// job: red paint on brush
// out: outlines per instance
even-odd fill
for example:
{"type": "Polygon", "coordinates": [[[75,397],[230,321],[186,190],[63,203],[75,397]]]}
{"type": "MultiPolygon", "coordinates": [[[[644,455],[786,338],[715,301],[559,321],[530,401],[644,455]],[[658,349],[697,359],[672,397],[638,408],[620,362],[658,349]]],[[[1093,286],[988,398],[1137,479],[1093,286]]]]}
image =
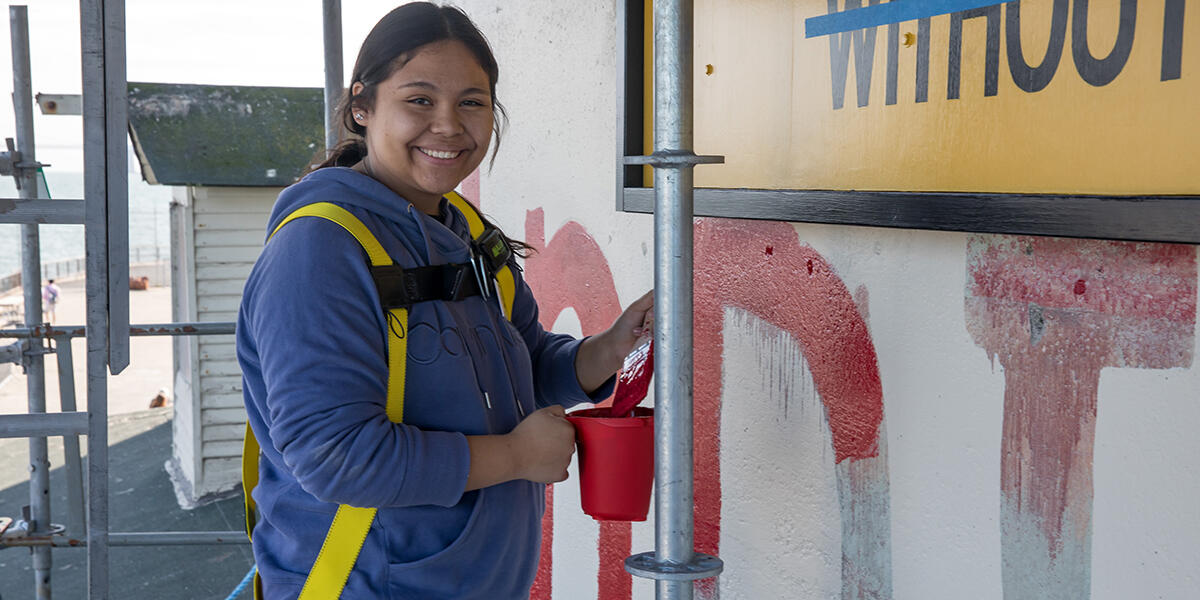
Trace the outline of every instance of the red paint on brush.
{"type": "Polygon", "coordinates": [[[612,417],[625,417],[630,415],[633,409],[646,397],[654,371],[654,346],[652,338],[646,337],[626,358],[618,379],[610,413],[612,417]]]}
{"type": "MultiPolygon", "coordinates": [[[[538,300],[541,325],[548,330],[564,309],[573,308],[578,316],[583,335],[591,335],[604,331],[621,314],[621,306],[617,295],[611,270],[599,246],[580,223],[569,222],[556,232],[549,244],[545,243],[544,210],[536,209],[526,213],[525,240],[539,250],[526,261],[524,278],[538,300]]],[[[624,559],[631,554],[631,525],[626,522],[600,522],[598,552],[598,600],[628,600],[632,595],[631,575],[623,569],[624,559]]],[[[551,546],[553,537],[553,528],[548,494],[548,509],[544,519],[541,561],[532,600],[551,600],[550,582],[552,570],[551,546]],[[539,588],[537,581],[544,582],[539,588]]]]}

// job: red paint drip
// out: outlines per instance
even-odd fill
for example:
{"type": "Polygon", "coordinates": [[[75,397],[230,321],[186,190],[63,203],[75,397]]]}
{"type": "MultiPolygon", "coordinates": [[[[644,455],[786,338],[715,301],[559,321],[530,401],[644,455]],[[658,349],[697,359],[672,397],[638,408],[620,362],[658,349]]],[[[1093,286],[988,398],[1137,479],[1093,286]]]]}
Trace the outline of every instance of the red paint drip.
{"type": "Polygon", "coordinates": [[[654,347],[652,337],[646,336],[626,358],[619,376],[612,407],[610,411],[610,416],[619,418],[629,416],[632,411],[647,395],[654,370],[654,347]]]}

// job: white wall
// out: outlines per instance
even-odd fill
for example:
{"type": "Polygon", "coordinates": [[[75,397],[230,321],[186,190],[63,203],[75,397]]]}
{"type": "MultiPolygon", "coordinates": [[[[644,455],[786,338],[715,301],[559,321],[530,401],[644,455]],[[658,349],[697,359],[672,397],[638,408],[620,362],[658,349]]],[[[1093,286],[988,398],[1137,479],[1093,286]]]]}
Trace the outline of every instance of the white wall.
{"type": "MultiPolygon", "coordinates": [[[[818,255],[851,297],[868,330],[883,402],[877,456],[836,462],[828,410],[842,406],[816,389],[811,375],[813,346],[762,316],[735,306],[724,307],[719,420],[719,465],[721,598],[1106,599],[1195,597],[1192,566],[1200,563],[1200,522],[1192,501],[1200,491],[1200,421],[1195,248],[1063,241],[1051,247],[1012,237],[801,224],[788,227],[796,252],[818,255]],[[1063,306],[1005,295],[986,296],[975,286],[979,276],[1011,277],[1031,290],[1087,279],[1088,291],[1063,306]],[[1126,315],[1092,296],[1115,298],[1142,285],[1177,292],[1170,317],[1136,317],[1150,302],[1129,295],[1126,315]],[[1030,275],[988,261],[989,252],[1030,242],[1030,275]],[[1029,311],[1045,304],[1047,329],[1068,340],[1040,345],[1029,338],[1029,311]],[[1055,470],[1044,459],[1065,436],[1080,436],[1055,470]],[[1114,340],[1143,348],[1105,359],[1092,351],[1114,340]],[[1076,401],[1094,404],[1076,421],[1057,413],[1076,401]],[[1029,476],[1025,483],[1004,480],[1002,458],[1029,476]],[[1005,494],[1037,500],[1040,505],[1013,508],[1005,494]],[[1101,273],[1085,272],[1099,255],[1111,256],[1101,273]],[[1024,317],[1008,340],[1009,313],[1024,317]],[[1028,414],[1011,403],[1022,398],[1035,403],[1028,414]],[[1036,272],[1051,263],[1062,265],[1058,275],[1036,272]],[[1070,343],[1071,327],[1082,327],[1084,337],[1070,343]],[[861,569],[842,570],[847,556],[861,569]]],[[[614,212],[616,89],[614,3],[504,2],[481,0],[461,3],[493,43],[502,70],[498,93],[512,120],[494,170],[482,175],[480,203],[512,236],[550,240],[568,221],[579,222],[601,250],[622,306],[652,285],[652,217],[614,212]],[[526,229],[528,211],[544,210],[544,232],[526,229]]],[[[575,474],[555,491],[551,590],[535,588],[534,598],[626,598],[624,587],[601,584],[599,527],[580,511],[575,474]]],[[[772,254],[757,242],[779,237],[778,223],[705,220],[703,226],[738,241],[728,255],[748,263],[772,254]]],[[[807,293],[805,273],[797,269],[745,287],[746,297],[763,293],[757,286],[807,293]]],[[[558,318],[558,328],[578,334],[590,308],[576,306],[558,318]]],[[[653,526],[651,522],[633,525],[633,552],[652,550],[653,526]]],[[[799,321],[831,319],[819,296],[813,307],[796,306],[799,321]]],[[[653,598],[653,586],[635,578],[631,597],[653,598]]],[[[569,277],[562,268],[540,283],[550,288],[569,277]]],[[[714,348],[696,347],[698,359],[714,348]]],[[[770,260],[788,260],[778,249],[770,260]]]]}
{"type": "MultiPolygon", "coordinates": [[[[172,237],[176,242],[175,275],[177,321],[235,322],[244,283],[261,250],[267,219],[280,188],[190,187],[176,196],[179,234],[173,229],[172,237]]],[[[241,382],[232,335],[183,338],[176,345],[176,413],[174,429],[174,459],[186,484],[177,483],[182,501],[192,502],[230,491],[240,485],[240,460],[245,421],[241,382]]]]}

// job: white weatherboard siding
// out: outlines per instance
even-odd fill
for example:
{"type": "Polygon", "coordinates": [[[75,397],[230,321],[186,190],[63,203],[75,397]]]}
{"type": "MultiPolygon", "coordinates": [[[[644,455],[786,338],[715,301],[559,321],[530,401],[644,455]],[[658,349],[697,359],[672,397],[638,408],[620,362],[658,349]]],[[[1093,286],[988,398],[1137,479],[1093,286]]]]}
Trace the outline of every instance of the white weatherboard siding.
{"type": "MultiPolygon", "coordinates": [[[[174,317],[176,321],[235,322],[244,283],[261,250],[268,214],[280,189],[274,188],[191,187],[177,191],[172,214],[172,234],[176,249],[173,260],[174,317]]],[[[177,488],[182,503],[189,504],[236,489],[240,481],[240,457],[245,418],[242,397],[241,376],[231,335],[180,338],[176,343],[176,407],[173,462],[177,463],[177,488]]]]}

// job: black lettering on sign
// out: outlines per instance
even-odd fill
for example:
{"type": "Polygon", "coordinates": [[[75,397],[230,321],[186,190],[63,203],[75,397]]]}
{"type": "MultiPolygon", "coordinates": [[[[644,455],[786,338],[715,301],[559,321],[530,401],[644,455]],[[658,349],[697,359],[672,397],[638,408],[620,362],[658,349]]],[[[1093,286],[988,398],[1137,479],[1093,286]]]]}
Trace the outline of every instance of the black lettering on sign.
{"type": "Polygon", "coordinates": [[[1008,61],[1012,78],[1015,84],[1026,92],[1037,92],[1045,88],[1054,76],[1060,61],[1065,42],[1068,17],[1068,0],[1055,0],[1050,25],[1051,32],[1047,50],[1041,63],[1036,67],[1031,67],[1025,60],[1020,34],[1020,0],[1017,0],[1006,4],[1006,14],[1005,29],[1008,61]]]}
{"type": "MultiPolygon", "coordinates": [[[[1129,59],[1134,41],[1138,0],[1120,0],[1117,37],[1112,49],[1101,59],[1093,55],[1088,39],[1089,0],[1038,0],[1053,2],[1049,25],[1049,41],[1039,64],[1032,66],[1021,40],[1021,0],[1002,3],[950,13],[950,20],[947,74],[947,99],[960,99],[964,20],[986,18],[984,97],[997,95],[1003,9],[1003,32],[1010,74],[1016,86],[1027,93],[1039,92],[1047,87],[1056,75],[1066,43],[1068,22],[1070,26],[1072,58],[1079,76],[1091,86],[1103,87],[1118,77],[1129,59]]],[[[843,109],[852,51],[858,108],[868,106],[873,72],[877,26],[829,33],[833,109],[843,109]]],[[[1163,0],[1164,10],[1160,81],[1181,79],[1184,29],[1185,0],[1163,0]]],[[[920,104],[928,101],[931,30],[931,16],[917,19],[914,101],[920,104]]],[[[885,70],[885,105],[897,104],[901,30],[899,22],[887,23],[887,50],[885,70]]],[[[864,0],[844,0],[843,12],[862,9],[864,0]]],[[[838,13],[839,0],[827,0],[829,14],[838,13]]],[[[879,5],[882,0],[867,0],[869,6],[879,5]]],[[[911,34],[906,33],[907,45],[913,45],[911,34]]]]}
{"type": "MultiPolygon", "coordinates": [[[[930,18],[923,18],[918,20],[918,32],[916,38],[916,65],[915,100],[918,104],[928,100],[928,78],[930,27],[930,18]]],[[[888,24],[888,45],[886,83],[886,105],[893,105],[897,103],[898,83],[899,39],[899,23],[888,24]]]]}
{"type": "Polygon", "coordinates": [[[1072,19],[1072,52],[1076,67],[1082,79],[1091,85],[1099,87],[1106,85],[1117,77],[1126,63],[1132,48],[1137,12],[1137,0],[1121,0],[1120,4],[1118,36],[1112,50],[1104,59],[1097,59],[1091,53],[1087,39],[1087,20],[1089,0],[1074,0],[1074,7],[1072,19]]]}
{"type": "Polygon", "coordinates": [[[1165,0],[1164,13],[1163,41],[1161,71],[1161,81],[1173,80],[1181,78],[1181,69],[1182,47],[1185,0],[1165,0]]]}
{"type": "MultiPolygon", "coordinates": [[[[862,107],[868,106],[873,65],[877,27],[868,28],[829,35],[831,76],[832,84],[833,108],[840,109],[844,106],[845,89],[851,46],[853,46],[854,52],[857,98],[857,106],[862,107]]],[[[845,10],[849,10],[861,8],[863,0],[846,0],[845,10]]],[[[828,9],[830,14],[837,12],[837,0],[827,0],[828,9]]],[[[870,5],[879,4],[880,0],[869,0],[870,5]]]]}
{"type": "Polygon", "coordinates": [[[930,40],[931,30],[931,19],[927,17],[918,21],[916,77],[916,83],[915,102],[922,103],[928,101],[930,40]]]}
{"type": "Polygon", "coordinates": [[[885,104],[889,105],[893,105],[897,103],[898,65],[899,35],[899,23],[889,23],[887,29],[887,45],[886,94],[885,104]]]}
{"type": "Polygon", "coordinates": [[[952,13],[950,26],[947,92],[947,99],[959,99],[961,55],[962,55],[962,24],[965,19],[981,17],[986,17],[986,48],[984,82],[985,96],[995,96],[998,91],[998,80],[1000,33],[1000,14],[1001,6],[1000,4],[952,13]]]}

